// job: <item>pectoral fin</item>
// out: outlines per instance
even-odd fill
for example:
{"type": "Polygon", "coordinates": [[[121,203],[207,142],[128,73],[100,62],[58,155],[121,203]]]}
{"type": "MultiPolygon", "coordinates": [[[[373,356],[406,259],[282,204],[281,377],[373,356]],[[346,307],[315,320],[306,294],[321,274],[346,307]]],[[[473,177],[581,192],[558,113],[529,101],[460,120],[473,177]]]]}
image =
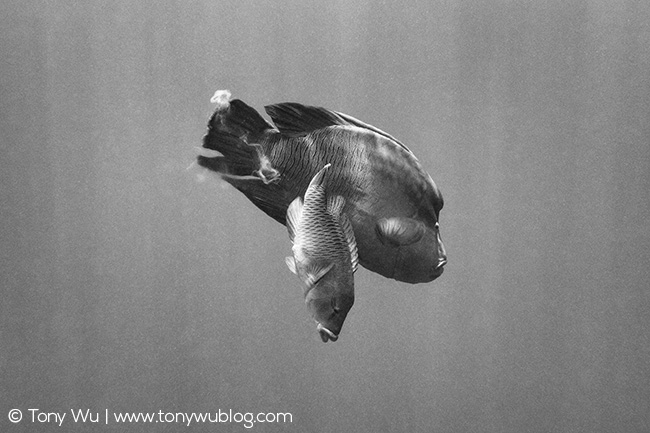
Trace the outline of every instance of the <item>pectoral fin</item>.
{"type": "Polygon", "coordinates": [[[350,253],[353,274],[357,270],[358,264],[358,252],[357,248],[356,239],[350,221],[346,215],[342,213],[339,219],[343,233],[346,239],[350,253]]]}
{"type": "Polygon", "coordinates": [[[295,236],[297,232],[298,225],[302,214],[303,203],[301,198],[297,197],[292,201],[287,210],[286,219],[286,225],[291,242],[293,243],[295,236]]]}
{"type": "Polygon", "coordinates": [[[295,259],[292,257],[288,257],[285,257],[285,262],[292,273],[297,274],[295,259]]]}
{"type": "Polygon", "coordinates": [[[305,282],[309,289],[315,286],[320,279],[328,272],[332,269],[334,263],[332,262],[328,264],[316,263],[312,264],[308,264],[305,269],[306,278],[305,282]]]}
{"type": "Polygon", "coordinates": [[[426,227],[423,223],[412,218],[404,217],[394,217],[392,218],[383,218],[378,221],[376,225],[376,231],[379,238],[385,245],[399,246],[410,245],[420,240],[426,231],[426,227]]]}
{"type": "Polygon", "coordinates": [[[328,197],[327,204],[327,210],[334,218],[338,218],[342,214],[345,204],[345,199],[339,195],[338,195],[328,197]]]}
{"type": "Polygon", "coordinates": [[[350,253],[352,268],[352,272],[355,272],[358,266],[358,251],[355,237],[350,220],[344,212],[345,200],[342,196],[336,195],[338,196],[330,196],[328,199],[327,209],[335,220],[339,223],[350,253]]]}

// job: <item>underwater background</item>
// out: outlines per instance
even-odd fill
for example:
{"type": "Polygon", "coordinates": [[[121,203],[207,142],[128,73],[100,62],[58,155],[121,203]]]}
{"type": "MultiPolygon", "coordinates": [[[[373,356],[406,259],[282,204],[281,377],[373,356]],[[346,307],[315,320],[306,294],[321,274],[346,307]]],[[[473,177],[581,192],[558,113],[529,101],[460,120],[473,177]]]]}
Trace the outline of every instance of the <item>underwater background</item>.
{"type": "Polygon", "coordinates": [[[290,412],[293,422],[255,423],[250,431],[459,432],[648,432],[650,425],[650,4],[646,1],[273,1],[9,1],[0,4],[0,248],[0,430],[8,432],[61,430],[54,423],[32,421],[30,408],[46,412],[68,412],[63,429],[103,431],[247,431],[245,423],[72,423],[70,409],[103,412],[290,412]],[[441,231],[449,259],[444,275],[432,283],[413,285],[388,280],[361,267],[356,274],[356,301],[337,343],[322,343],[303,302],[301,282],[284,265],[291,246],[286,229],[261,212],[233,187],[191,165],[205,130],[214,91],[225,88],[260,111],[265,104],[294,101],[341,111],[383,129],[408,145],[444,193],[441,231]],[[21,409],[23,421],[11,423],[9,410],[21,409]]]}

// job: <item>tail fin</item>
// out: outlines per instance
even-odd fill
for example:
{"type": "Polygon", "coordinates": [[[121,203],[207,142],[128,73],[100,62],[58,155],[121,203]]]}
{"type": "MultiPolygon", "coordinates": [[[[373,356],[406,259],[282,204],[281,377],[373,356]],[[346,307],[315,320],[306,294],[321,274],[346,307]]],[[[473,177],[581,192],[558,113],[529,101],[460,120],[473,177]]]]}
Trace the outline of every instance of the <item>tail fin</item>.
{"type": "Polygon", "coordinates": [[[264,172],[269,169],[266,165],[258,143],[265,131],[273,128],[257,111],[240,100],[230,100],[230,91],[217,91],[211,101],[217,104],[215,111],[208,123],[208,131],[203,140],[203,148],[218,151],[222,156],[210,157],[199,154],[197,161],[199,165],[227,176],[252,176],[256,171],[263,181],[273,174],[264,172]]]}

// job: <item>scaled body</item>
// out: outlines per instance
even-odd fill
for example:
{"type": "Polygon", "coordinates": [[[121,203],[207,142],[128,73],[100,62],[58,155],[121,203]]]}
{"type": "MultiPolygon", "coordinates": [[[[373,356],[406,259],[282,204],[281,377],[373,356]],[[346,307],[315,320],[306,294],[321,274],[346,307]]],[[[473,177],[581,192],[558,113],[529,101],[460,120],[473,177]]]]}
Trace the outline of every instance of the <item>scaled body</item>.
{"type": "Polygon", "coordinates": [[[324,342],[337,340],[344,321],[354,302],[354,281],[353,274],[357,266],[357,249],[352,228],[347,217],[343,212],[345,201],[341,196],[326,196],[324,175],[330,164],[328,164],[314,176],[306,192],[303,201],[299,196],[289,206],[286,219],[289,236],[293,244],[292,251],[294,256],[286,258],[287,265],[292,272],[298,275],[305,285],[305,301],[312,316],[318,324],[318,330],[324,342]]]}

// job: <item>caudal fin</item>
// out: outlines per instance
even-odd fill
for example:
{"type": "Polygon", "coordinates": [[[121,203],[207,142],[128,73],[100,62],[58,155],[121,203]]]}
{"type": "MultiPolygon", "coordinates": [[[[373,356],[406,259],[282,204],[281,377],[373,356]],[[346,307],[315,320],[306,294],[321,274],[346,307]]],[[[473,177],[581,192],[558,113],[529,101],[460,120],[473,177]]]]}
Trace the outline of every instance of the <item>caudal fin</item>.
{"type": "Polygon", "coordinates": [[[208,130],[203,139],[203,152],[197,158],[197,164],[221,175],[223,179],[243,193],[257,206],[270,216],[284,225],[286,210],[293,197],[287,196],[285,189],[278,184],[280,174],[271,164],[268,156],[264,153],[262,144],[268,134],[277,133],[274,127],[263,119],[257,111],[238,99],[230,100],[230,92],[223,90],[215,93],[211,101],[217,105],[208,123],[208,130]]]}
{"type": "Polygon", "coordinates": [[[264,161],[259,144],[265,131],[273,128],[257,111],[240,100],[230,100],[230,93],[226,90],[216,91],[211,101],[217,104],[215,110],[208,123],[208,131],[203,140],[203,148],[218,152],[223,156],[214,156],[198,155],[197,160],[199,165],[226,176],[233,176],[238,177],[255,175],[255,172],[263,181],[274,175],[266,171],[273,168],[264,161]]]}

